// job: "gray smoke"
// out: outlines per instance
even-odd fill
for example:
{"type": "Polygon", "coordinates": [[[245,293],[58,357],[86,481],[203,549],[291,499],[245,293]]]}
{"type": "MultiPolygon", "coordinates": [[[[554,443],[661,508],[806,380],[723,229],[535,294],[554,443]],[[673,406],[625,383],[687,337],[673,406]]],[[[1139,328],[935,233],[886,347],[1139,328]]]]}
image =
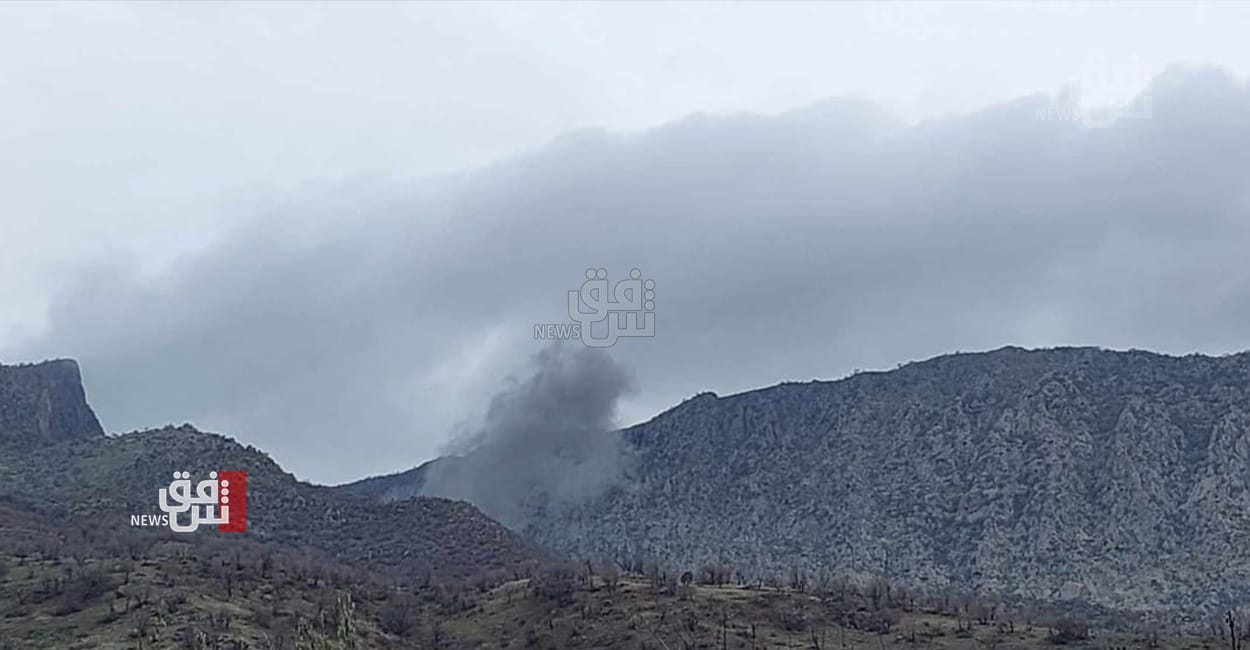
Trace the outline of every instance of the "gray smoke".
{"type": "Polygon", "coordinates": [[[263,448],[301,478],[334,483],[397,471],[437,455],[448,431],[490,396],[497,381],[546,344],[533,339],[534,324],[567,322],[567,291],[581,286],[587,267],[606,268],[614,282],[636,267],[657,283],[656,336],[622,341],[611,354],[648,381],[620,407],[623,422],[648,418],[702,390],[728,394],[788,380],[839,377],[857,368],[881,369],[955,350],[1082,345],[1218,354],[1250,348],[1250,218],[1250,85],[1218,69],[1178,67],[1159,76],[1148,91],[1150,113],[1097,129],[1063,117],[1049,97],[1036,96],[915,125],[900,123],[875,106],[845,98],[774,116],[697,116],[633,135],[586,131],[484,169],[419,182],[364,178],[285,192],[252,207],[260,216],[154,275],[126,268],[127,257],[108,253],[62,275],[41,332],[29,340],[0,339],[0,355],[10,359],[78,357],[91,403],[111,432],[189,421],[263,448]]]}
{"type": "Polygon", "coordinates": [[[482,428],[455,442],[466,453],[429,464],[422,494],[466,500],[507,525],[522,528],[527,512],[533,507],[560,507],[597,496],[621,479],[627,457],[618,437],[613,432],[618,401],[635,389],[630,372],[605,352],[576,345],[553,345],[532,356],[533,375],[521,382],[513,381],[491,399],[482,428]]]}

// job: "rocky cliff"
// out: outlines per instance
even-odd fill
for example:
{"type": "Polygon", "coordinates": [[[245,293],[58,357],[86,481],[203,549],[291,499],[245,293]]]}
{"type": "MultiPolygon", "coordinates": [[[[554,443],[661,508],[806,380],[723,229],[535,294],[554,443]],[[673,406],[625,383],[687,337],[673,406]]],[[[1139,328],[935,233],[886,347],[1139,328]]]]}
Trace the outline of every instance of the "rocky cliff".
{"type": "Polygon", "coordinates": [[[32,365],[0,366],[0,442],[26,445],[102,436],[104,432],[86,400],[78,365],[74,360],[62,359],[32,365]]]}

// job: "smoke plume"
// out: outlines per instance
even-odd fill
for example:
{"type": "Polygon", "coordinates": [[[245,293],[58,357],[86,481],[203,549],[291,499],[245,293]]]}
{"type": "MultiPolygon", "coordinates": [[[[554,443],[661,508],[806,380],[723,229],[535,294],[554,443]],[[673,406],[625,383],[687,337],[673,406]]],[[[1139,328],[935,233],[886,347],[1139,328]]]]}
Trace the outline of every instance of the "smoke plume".
{"type": "Polygon", "coordinates": [[[527,380],[512,383],[491,399],[482,428],[456,442],[466,454],[430,463],[421,493],[469,501],[508,526],[523,527],[527,513],[538,507],[559,507],[595,497],[620,480],[627,455],[613,432],[618,401],[635,390],[630,372],[603,351],[572,345],[553,345],[532,356],[533,373],[527,380]]]}

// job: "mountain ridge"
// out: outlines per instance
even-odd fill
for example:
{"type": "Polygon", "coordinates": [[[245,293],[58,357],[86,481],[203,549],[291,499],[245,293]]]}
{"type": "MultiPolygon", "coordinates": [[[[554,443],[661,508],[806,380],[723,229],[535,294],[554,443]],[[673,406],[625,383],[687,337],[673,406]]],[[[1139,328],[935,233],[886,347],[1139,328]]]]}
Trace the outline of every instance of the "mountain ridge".
{"type": "MultiPolygon", "coordinates": [[[[414,579],[429,581],[460,580],[487,572],[521,571],[552,558],[551,553],[495,522],[469,504],[432,497],[391,504],[379,504],[297,479],[261,450],[220,434],[201,432],[188,423],[107,436],[86,401],[78,364],[69,358],[38,363],[0,366],[0,497],[37,516],[99,521],[106,527],[131,528],[131,516],[158,513],[158,489],[168,486],[173,471],[188,471],[203,479],[211,471],[245,471],[248,476],[248,539],[293,548],[309,547],[344,561],[414,579]]],[[[201,530],[193,535],[218,533],[201,530]]]]}
{"type": "MultiPolygon", "coordinates": [[[[1047,352],[1061,352],[1110,353],[1176,360],[1191,358],[1224,359],[1250,356],[1250,351],[1212,355],[1197,353],[1176,355],[1135,348],[1119,349],[1094,346],[1065,346],[1034,348],[1012,345],[1005,346],[977,351],[958,351],[902,363],[892,369],[857,370],[845,376],[833,379],[788,380],[723,395],[709,390],[699,392],[641,422],[618,429],[615,433],[626,435],[631,431],[648,425],[665,416],[682,410],[793,386],[818,385],[831,385],[852,381],[859,377],[889,375],[909,369],[948,362],[956,357],[972,359],[994,355],[1047,352]]],[[[423,477],[434,464],[452,461],[461,456],[440,456],[424,461],[410,469],[368,476],[337,484],[332,487],[354,494],[387,500],[409,498],[418,495],[403,486],[411,484],[419,486],[423,477]]]]}
{"type": "MultiPolygon", "coordinates": [[[[296,479],[265,453],[223,435],[201,432],[187,424],[51,445],[27,451],[20,462],[8,462],[0,455],[0,496],[19,499],[37,512],[54,509],[72,516],[102,517],[128,527],[130,515],[157,512],[157,490],[168,485],[171,471],[191,471],[193,477],[205,477],[209,471],[246,471],[248,478],[247,536],[257,541],[318,549],[344,561],[424,579],[464,579],[480,573],[528,566],[550,557],[550,553],[492,520],[467,503],[427,497],[389,504],[378,504],[296,479]]],[[[211,531],[194,534],[219,534],[211,531]]]]}
{"type": "MultiPolygon", "coordinates": [[[[536,540],[576,556],[650,557],[680,567],[724,562],[747,572],[784,573],[796,567],[811,573],[877,574],[920,585],[1053,600],[1082,599],[1110,607],[1149,610],[1214,609],[1250,600],[1250,554],[1238,540],[1250,534],[1250,354],[1170,356],[1141,350],[1116,351],[1089,347],[1030,350],[1007,347],[984,352],[942,355],[887,371],[861,372],[838,380],[784,383],[722,397],[704,394],[617,433],[627,444],[627,479],[606,494],[564,511],[538,509],[523,529],[536,540]]],[[[396,481],[369,482],[378,494],[421,493],[412,471],[396,481]]]]}

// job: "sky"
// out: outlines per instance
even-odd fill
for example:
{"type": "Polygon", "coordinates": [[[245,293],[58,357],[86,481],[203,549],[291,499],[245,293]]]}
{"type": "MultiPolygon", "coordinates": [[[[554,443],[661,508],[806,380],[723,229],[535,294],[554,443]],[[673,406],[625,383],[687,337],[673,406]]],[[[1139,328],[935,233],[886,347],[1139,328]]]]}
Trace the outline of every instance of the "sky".
{"type": "Polygon", "coordinates": [[[90,400],[110,432],[188,421],[263,448],[303,479],[331,483],[416,465],[490,422],[491,401],[526,378],[549,343],[535,339],[533,325],[568,322],[567,295],[601,267],[615,283],[635,268],[655,283],[655,336],[622,340],[607,352],[632,375],[632,390],[618,397],[616,423],[639,422],[699,391],[735,392],[787,380],[829,379],[959,350],[1076,344],[1218,354],[1250,348],[1250,273],[1242,261],[1250,239],[1250,108],[1247,4],[1038,2],[1025,4],[770,4],[0,3],[0,362],[79,358],[90,400]]]}

